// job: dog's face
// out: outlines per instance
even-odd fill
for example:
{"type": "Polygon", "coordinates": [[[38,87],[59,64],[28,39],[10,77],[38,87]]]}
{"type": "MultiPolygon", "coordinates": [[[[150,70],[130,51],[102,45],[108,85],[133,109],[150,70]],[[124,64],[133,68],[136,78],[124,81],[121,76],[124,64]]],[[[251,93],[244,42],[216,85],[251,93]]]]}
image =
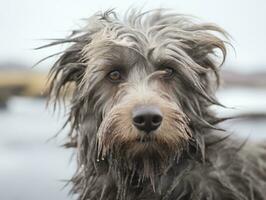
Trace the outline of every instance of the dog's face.
{"type": "Polygon", "coordinates": [[[218,69],[212,57],[218,47],[225,55],[225,43],[211,32],[224,33],[220,28],[209,24],[198,24],[181,15],[171,14],[160,11],[154,11],[147,15],[141,14],[131,14],[126,22],[122,22],[110,13],[99,17],[82,32],[64,42],[75,42],[59,60],[54,67],[55,77],[51,90],[58,94],[64,84],[70,81],[75,81],[76,89],[72,99],[72,111],[70,117],[73,123],[73,127],[77,129],[85,122],[86,116],[94,117],[94,122],[97,121],[94,134],[89,133],[85,130],[76,137],[84,138],[83,134],[95,137],[96,159],[100,161],[105,160],[132,169],[136,168],[145,176],[150,176],[151,172],[162,172],[169,164],[177,159],[188,149],[189,145],[195,143],[200,146],[200,136],[195,133],[195,127],[211,126],[210,116],[208,112],[208,106],[217,103],[213,97],[213,90],[216,86],[217,73],[218,69]]]}
{"type": "Polygon", "coordinates": [[[166,164],[174,156],[181,154],[191,136],[188,125],[190,120],[182,110],[178,92],[183,89],[180,83],[178,72],[178,64],[170,60],[166,53],[167,49],[150,49],[148,46],[136,44],[126,36],[122,39],[128,42],[121,46],[119,40],[109,41],[100,40],[103,46],[93,47],[88,49],[89,57],[94,57],[94,59],[88,61],[90,66],[95,66],[87,70],[85,77],[91,77],[84,79],[84,87],[91,85],[85,82],[94,78],[98,79],[98,84],[86,91],[93,90],[98,94],[92,96],[92,105],[98,105],[96,110],[101,110],[102,116],[102,120],[97,133],[98,147],[98,159],[104,159],[112,154],[113,159],[122,158],[123,162],[131,161],[135,164],[143,163],[143,170],[149,172],[148,168],[153,164],[160,168],[162,164],[166,164]],[[149,50],[155,52],[160,50],[160,55],[144,52],[149,50]],[[133,45],[141,47],[134,49],[133,45]],[[97,52],[97,57],[92,54],[97,52]],[[151,54],[148,58],[146,53],[151,54]],[[108,41],[110,46],[106,47],[108,41]]]}

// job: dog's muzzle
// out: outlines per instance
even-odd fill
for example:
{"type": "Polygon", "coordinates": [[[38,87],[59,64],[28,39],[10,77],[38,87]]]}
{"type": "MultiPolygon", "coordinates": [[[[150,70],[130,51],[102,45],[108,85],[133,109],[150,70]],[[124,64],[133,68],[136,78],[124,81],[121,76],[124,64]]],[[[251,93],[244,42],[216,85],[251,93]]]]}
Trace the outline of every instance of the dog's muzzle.
{"type": "Polygon", "coordinates": [[[132,112],[132,118],[133,124],[138,130],[143,131],[147,134],[152,133],[150,132],[154,131],[159,128],[162,122],[163,118],[163,117],[162,113],[158,107],[154,106],[137,106],[139,107],[135,107],[132,112]]]}

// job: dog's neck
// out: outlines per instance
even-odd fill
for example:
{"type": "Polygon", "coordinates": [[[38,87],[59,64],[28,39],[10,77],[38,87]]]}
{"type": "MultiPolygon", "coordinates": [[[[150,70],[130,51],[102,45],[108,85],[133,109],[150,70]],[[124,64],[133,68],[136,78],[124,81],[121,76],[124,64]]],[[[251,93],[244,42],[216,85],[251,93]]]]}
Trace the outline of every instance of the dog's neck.
{"type": "MultiPolygon", "coordinates": [[[[104,183],[99,183],[102,188],[100,192],[103,199],[129,199],[128,196],[132,199],[141,199],[147,197],[154,199],[161,199],[162,196],[169,195],[171,194],[171,187],[178,182],[181,183],[183,178],[187,173],[197,162],[187,157],[180,160],[180,163],[175,162],[175,164],[173,164],[166,169],[164,173],[158,174],[155,176],[153,182],[151,181],[149,177],[142,177],[142,175],[137,173],[132,174],[132,171],[127,171],[123,170],[118,172],[117,169],[110,169],[107,171],[103,172],[101,180],[105,180],[104,183]]],[[[105,170],[107,169],[103,166],[108,163],[98,163],[98,170],[105,170]]]]}
{"type": "MultiPolygon", "coordinates": [[[[191,148],[191,152],[183,153],[183,156],[171,162],[167,166],[163,171],[159,172],[152,172],[151,176],[143,176],[143,172],[134,171],[126,165],[121,165],[117,166],[111,165],[110,167],[108,160],[101,161],[95,162],[96,169],[100,180],[105,180],[104,183],[98,183],[102,188],[100,192],[103,199],[129,199],[125,197],[141,199],[148,195],[149,198],[158,199],[167,194],[170,195],[172,185],[178,182],[182,182],[183,177],[186,175],[187,171],[191,169],[194,164],[201,162],[200,154],[196,155],[192,146],[191,148]]],[[[112,159],[111,163],[115,163],[112,159]]]]}

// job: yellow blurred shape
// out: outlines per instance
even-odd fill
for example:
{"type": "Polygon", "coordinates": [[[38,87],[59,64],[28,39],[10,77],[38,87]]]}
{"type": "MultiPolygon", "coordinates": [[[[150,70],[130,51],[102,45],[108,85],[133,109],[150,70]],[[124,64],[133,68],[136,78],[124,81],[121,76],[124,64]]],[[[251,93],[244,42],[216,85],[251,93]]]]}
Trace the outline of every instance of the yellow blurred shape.
{"type": "Polygon", "coordinates": [[[17,71],[0,71],[0,88],[5,89],[14,89],[18,88],[19,92],[19,95],[25,96],[36,97],[45,96],[45,91],[47,80],[47,73],[41,72],[18,71],[17,71]]]}

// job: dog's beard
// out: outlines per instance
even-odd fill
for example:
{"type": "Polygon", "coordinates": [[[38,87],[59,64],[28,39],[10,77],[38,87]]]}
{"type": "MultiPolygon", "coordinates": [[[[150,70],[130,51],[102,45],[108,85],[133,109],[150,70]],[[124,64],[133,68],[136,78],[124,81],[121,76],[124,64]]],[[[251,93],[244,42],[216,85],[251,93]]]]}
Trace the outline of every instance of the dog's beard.
{"type": "Polygon", "coordinates": [[[158,175],[162,174],[171,166],[178,161],[180,156],[186,148],[191,136],[188,126],[188,120],[183,113],[179,110],[177,105],[173,103],[165,103],[162,109],[164,113],[163,121],[160,127],[153,133],[145,134],[138,130],[133,126],[131,117],[128,113],[132,107],[131,105],[120,105],[113,107],[109,113],[104,118],[99,128],[97,136],[98,144],[98,150],[97,157],[98,161],[107,159],[109,168],[112,172],[117,173],[117,177],[121,178],[121,182],[133,184],[132,183],[137,177],[137,184],[138,184],[149,179],[155,191],[155,177],[159,177],[158,175]]]}

